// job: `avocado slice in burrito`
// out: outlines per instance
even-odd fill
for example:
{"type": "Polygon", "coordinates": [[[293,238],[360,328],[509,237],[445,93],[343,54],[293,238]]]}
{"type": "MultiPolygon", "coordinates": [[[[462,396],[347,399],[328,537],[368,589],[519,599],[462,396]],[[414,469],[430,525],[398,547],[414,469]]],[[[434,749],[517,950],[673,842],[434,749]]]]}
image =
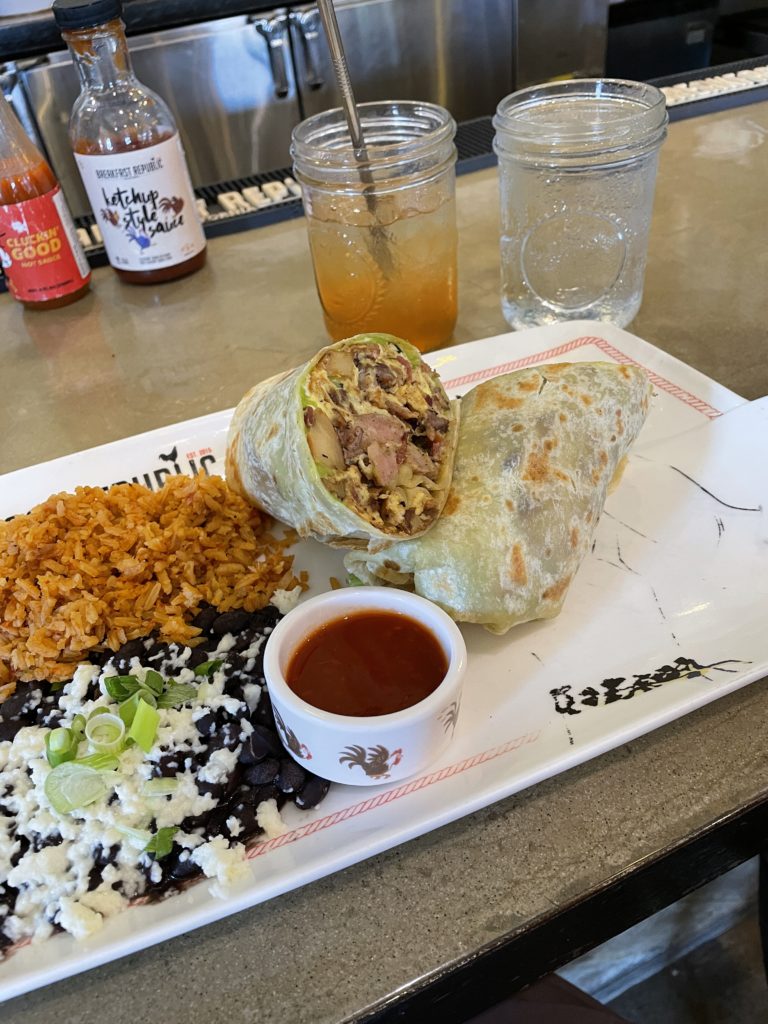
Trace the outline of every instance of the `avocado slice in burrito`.
{"type": "Polygon", "coordinates": [[[299,532],[335,545],[376,548],[394,540],[419,536],[432,526],[443,507],[450,485],[458,426],[458,404],[450,402],[437,375],[410,344],[387,334],[362,334],[324,348],[305,365],[256,385],[240,402],[234,414],[228,437],[227,481],[238,492],[299,532]]]}
{"type": "Polygon", "coordinates": [[[558,615],[570,584],[589,547],[610,484],[646,419],[651,392],[649,380],[641,368],[610,363],[549,364],[499,376],[474,388],[461,400],[461,422],[452,486],[441,518],[423,538],[396,543],[375,555],[352,551],[345,556],[345,568],[362,583],[387,583],[408,588],[438,604],[458,621],[481,623],[494,633],[504,633],[515,624],[558,615]]]}

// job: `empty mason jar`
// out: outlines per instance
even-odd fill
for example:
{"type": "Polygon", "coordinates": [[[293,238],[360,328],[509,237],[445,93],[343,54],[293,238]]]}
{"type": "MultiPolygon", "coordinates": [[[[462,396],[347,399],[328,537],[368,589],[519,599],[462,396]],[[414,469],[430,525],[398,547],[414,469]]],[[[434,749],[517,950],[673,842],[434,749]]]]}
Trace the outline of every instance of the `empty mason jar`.
{"type": "Polygon", "coordinates": [[[570,81],[526,88],[500,101],[494,120],[494,148],[499,160],[501,211],[501,268],[502,312],[513,329],[576,319],[596,319],[624,326],[634,318],[641,304],[649,231],[659,149],[665,137],[668,119],[663,94],[653,86],[637,82],[606,79],[570,81]]]}
{"type": "Polygon", "coordinates": [[[367,153],[362,163],[354,153],[343,112],[337,108],[311,117],[294,128],[292,146],[295,176],[301,185],[316,283],[327,329],[334,341],[367,331],[388,332],[410,341],[423,352],[433,349],[449,341],[457,316],[457,241],[455,217],[455,122],[444,108],[428,103],[400,101],[359,104],[359,109],[367,153]]]}

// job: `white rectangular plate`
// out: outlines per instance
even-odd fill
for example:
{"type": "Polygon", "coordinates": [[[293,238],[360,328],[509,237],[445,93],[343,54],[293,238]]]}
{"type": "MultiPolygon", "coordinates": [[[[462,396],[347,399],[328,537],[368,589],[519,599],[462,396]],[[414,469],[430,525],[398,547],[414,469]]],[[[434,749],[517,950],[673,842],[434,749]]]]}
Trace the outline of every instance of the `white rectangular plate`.
{"type": "MultiPolygon", "coordinates": [[[[101,933],[81,944],[65,935],[20,950],[0,964],[1,1000],[141,949],[293,889],[442,825],[580,763],[681,716],[768,673],[768,523],[768,402],[748,402],[635,336],[606,325],[584,322],[509,334],[439,352],[430,357],[452,394],[463,394],[482,379],[541,362],[603,359],[640,364],[648,370],[656,390],[651,412],[618,490],[609,498],[592,551],[581,568],[558,619],[522,626],[499,638],[473,626],[464,629],[470,656],[461,717],[449,752],[429,772],[402,783],[370,789],[335,785],[322,805],[311,813],[287,809],[288,833],[252,849],[250,879],[223,899],[212,897],[205,882],[155,905],[135,906],[109,922],[101,933]]],[[[156,488],[168,473],[222,470],[230,410],[192,420],[6,475],[0,481],[0,517],[22,512],[55,491],[135,479],[156,488]]],[[[344,578],[339,554],[310,541],[296,547],[296,568],[310,571],[311,594],[328,588],[330,575],[344,578]]]]}

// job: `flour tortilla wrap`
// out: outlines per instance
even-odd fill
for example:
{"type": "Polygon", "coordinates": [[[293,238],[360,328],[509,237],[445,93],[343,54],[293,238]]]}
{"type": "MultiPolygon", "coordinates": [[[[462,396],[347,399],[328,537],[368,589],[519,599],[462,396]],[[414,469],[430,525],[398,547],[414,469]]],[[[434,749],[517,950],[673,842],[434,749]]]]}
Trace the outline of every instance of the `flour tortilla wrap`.
{"type": "Polygon", "coordinates": [[[417,350],[406,342],[385,334],[365,334],[326,347],[304,365],[256,385],[237,406],[228,435],[227,480],[232,488],[303,535],[339,546],[366,547],[372,551],[395,540],[420,536],[435,522],[445,502],[451,478],[458,426],[458,407],[448,399],[436,373],[421,358],[417,350]]]}
{"type": "Polygon", "coordinates": [[[611,481],[646,419],[652,389],[646,375],[640,368],[610,363],[551,364],[504,375],[477,386],[462,398],[458,449],[450,493],[439,522],[423,538],[395,544],[379,554],[349,553],[345,558],[346,569],[364,583],[388,583],[406,587],[436,603],[457,620],[484,624],[491,632],[504,633],[515,624],[558,615],[569,586],[590,545],[611,481]]]}

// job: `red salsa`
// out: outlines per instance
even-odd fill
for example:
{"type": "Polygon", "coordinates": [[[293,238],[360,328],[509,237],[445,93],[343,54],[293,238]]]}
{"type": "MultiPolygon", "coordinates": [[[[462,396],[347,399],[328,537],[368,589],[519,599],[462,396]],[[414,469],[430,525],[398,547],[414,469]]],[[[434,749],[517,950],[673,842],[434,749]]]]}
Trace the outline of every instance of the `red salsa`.
{"type": "Polygon", "coordinates": [[[286,673],[286,683],[301,699],[321,710],[344,715],[366,717],[392,713],[415,705],[435,690],[445,677],[448,667],[447,657],[435,635],[414,619],[394,612],[373,611],[354,613],[329,622],[306,637],[292,654],[286,673]]]}

